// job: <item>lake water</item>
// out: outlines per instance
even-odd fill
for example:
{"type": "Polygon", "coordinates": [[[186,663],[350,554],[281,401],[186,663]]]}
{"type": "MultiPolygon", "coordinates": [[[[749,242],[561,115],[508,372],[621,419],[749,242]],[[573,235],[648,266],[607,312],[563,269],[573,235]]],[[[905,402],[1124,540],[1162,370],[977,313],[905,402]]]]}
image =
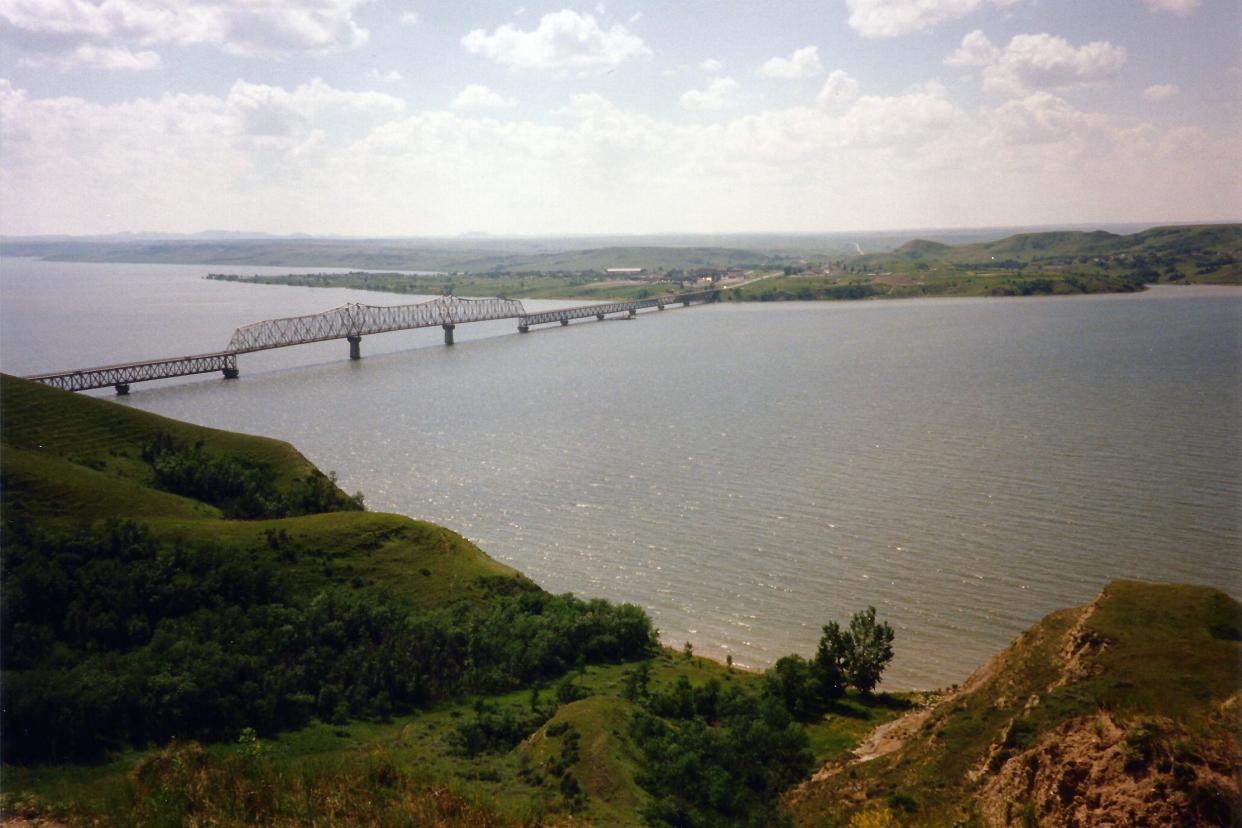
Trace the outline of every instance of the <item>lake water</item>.
{"type": "MultiPolygon", "coordinates": [[[[1088,601],[1112,578],[1194,581],[1242,594],[1242,290],[1167,287],[1140,295],[1069,298],[722,305],[643,313],[634,321],[585,322],[518,335],[512,321],[458,326],[456,347],[445,348],[438,328],[363,338],[363,361],[350,362],[343,340],[241,357],[238,381],[210,377],[136,386],[124,404],[207,425],[288,439],[323,469],[337,470],[345,489],[364,491],[369,507],[447,524],[549,589],[639,603],[650,612],[668,643],[761,668],[787,652],[812,653],[822,625],[873,603],[898,631],[888,687],[933,687],[955,683],[1044,613],[1088,601]]],[[[235,326],[270,317],[316,312],[350,301],[397,305],[415,298],[355,291],[250,285],[202,280],[227,268],[47,263],[8,259],[0,263],[0,369],[19,374],[222,349],[235,326]]],[[[232,272],[291,272],[292,268],[240,267],[232,272]]]]}

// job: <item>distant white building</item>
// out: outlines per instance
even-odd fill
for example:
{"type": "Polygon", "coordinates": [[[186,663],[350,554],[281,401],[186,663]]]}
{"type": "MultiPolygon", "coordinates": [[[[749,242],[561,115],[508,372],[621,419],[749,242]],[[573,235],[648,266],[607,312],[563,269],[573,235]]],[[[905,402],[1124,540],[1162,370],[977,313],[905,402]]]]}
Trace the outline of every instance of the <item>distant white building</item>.
{"type": "Polygon", "coordinates": [[[643,272],[645,268],[610,268],[606,269],[606,274],[623,275],[635,275],[643,272]]]}

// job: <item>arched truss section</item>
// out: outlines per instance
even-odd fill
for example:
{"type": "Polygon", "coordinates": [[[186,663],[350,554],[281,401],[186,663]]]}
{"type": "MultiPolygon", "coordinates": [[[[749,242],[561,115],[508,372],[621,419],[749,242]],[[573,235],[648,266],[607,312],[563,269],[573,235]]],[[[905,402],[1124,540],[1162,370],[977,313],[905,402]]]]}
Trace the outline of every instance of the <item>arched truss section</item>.
{"type": "Polygon", "coordinates": [[[523,317],[527,314],[520,301],[499,298],[469,299],[447,296],[420,303],[394,306],[374,306],[352,303],[318,314],[269,320],[236,328],[226,351],[234,353],[243,353],[327,340],[361,336],[392,331],[491,320],[523,317]]]}

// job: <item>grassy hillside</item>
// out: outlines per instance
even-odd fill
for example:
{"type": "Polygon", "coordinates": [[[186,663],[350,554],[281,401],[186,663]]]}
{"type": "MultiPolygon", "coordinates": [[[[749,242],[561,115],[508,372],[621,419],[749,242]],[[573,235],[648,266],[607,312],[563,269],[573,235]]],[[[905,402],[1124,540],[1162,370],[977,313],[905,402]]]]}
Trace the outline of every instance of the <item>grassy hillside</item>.
{"type": "Polygon", "coordinates": [[[2,499],[0,627],[4,812],[85,825],[250,824],[625,825],[743,825],[775,819],[776,796],[818,760],[842,756],[874,724],[899,714],[901,699],[850,695],[795,718],[761,675],[657,649],[651,622],[639,608],[549,595],[449,530],[401,516],[369,513],[286,443],[203,428],[8,377],[0,377],[0,491],[2,499]],[[718,780],[711,794],[669,783],[679,757],[693,757],[718,780]]]}
{"type": "Polygon", "coordinates": [[[798,825],[1208,825],[1235,825],[1239,818],[1239,698],[1242,693],[1242,610],[1234,599],[1209,588],[1121,581],[1110,584],[1090,606],[1050,614],[930,710],[909,717],[904,739],[895,738],[888,753],[866,762],[831,765],[787,798],[788,809],[798,825]]]}

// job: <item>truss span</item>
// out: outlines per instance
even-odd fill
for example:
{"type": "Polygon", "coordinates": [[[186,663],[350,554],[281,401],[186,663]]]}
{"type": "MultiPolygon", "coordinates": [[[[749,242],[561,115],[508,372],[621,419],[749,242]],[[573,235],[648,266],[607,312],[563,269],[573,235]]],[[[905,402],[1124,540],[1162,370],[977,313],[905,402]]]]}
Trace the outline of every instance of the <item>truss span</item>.
{"type": "Polygon", "coordinates": [[[80,391],[113,386],[121,393],[127,393],[129,384],[139,382],[221,371],[225,377],[236,377],[238,373],[236,354],[228,351],[208,354],[196,355],[70,371],[41,374],[27,377],[28,379],[68,391],[80,391]]]}
{"type": "Polygon", "coordinates": [[[393,306],[374,306],[352,303],[317,314],[269,320],[240,327],[233,334],[227,350],[233,353],[244,353],[308,343],[408,329],[523,317],[526,312],[520,301],[496,298],[469,299],[447,296],[421,303],[393,306]]]}

